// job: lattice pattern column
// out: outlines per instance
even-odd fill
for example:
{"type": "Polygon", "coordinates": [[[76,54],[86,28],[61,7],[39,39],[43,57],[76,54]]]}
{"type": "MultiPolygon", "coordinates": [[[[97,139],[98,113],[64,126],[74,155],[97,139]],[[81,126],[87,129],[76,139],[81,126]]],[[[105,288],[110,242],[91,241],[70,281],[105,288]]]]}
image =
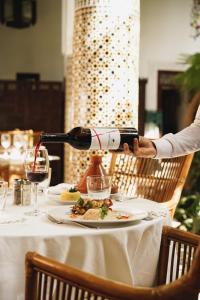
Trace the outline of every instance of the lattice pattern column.
{"type": "MultiPolygon", "coordinates": [[[[75,0],[75,14],[72,63],[71,68],[71,81],[67,78],[66,121],[66,131],[76,126],[95,127],[138,127],[138,64],[139,42],[139,0],[75,0]]],[[[78,151],[66,145],[65,152],[65,180],[70,182],[77,181],[79,176],[85,171],[89,157],[89,153],[84,151],[78,151]]],[[[69,69],[65,71],[68,77],[69,73],[69,69]]]]}

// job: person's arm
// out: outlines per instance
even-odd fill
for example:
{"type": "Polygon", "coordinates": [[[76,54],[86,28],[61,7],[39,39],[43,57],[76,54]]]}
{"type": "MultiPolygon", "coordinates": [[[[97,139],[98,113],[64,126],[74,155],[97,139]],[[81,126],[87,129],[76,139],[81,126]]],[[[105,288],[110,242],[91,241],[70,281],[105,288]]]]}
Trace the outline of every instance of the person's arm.
{"type": "Polygon", "coordinates": [[[161,158],[174,157],[184,155],[200,150],[200,106],[199,106],[194,122],[189,126],[179,132],[175,134],[170,133],[166,135],[165,135],[161,138],[154,141],[155,146],[157,150],[156,158],[161,158]]]}
{"type": "MultiPolygon", "coordinates": [[[[167,158],[179,156],[194,152],[200,149],[200,105],[199,107],[194,121],[192,124],[181,131],[175,134],[170,133],[165,135],[161,138],[153,141],[144,137],[140,137],[138,142],[135,138],[134,143],[134,155],[138,157],[163,158],[167,158]]],[[[130,153],[128,145],[124,143],[124,149],[125,153],[130,153]]]]}

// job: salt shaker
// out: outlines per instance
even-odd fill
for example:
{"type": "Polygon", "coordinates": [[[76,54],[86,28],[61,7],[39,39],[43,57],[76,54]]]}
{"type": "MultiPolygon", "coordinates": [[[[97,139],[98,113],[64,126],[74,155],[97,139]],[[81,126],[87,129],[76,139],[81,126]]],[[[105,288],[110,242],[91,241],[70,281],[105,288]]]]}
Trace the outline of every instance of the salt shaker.
{"type": "Polygon", "coordinates": [[[14,204],[17,205],[30,205],[31,203],[31,183],[29,180],[23,179],[15,179],[14,182],[14,204]]]}

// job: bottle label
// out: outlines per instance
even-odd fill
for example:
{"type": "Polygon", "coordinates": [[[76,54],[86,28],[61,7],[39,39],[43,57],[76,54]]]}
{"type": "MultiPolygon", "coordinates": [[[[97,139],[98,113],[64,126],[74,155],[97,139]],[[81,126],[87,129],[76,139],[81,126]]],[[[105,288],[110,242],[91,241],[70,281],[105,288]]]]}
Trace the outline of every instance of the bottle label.
{"type": "Polygon", "coordinates": [[[119,129],[115,128],[91,128],[91,138],[92,136],[90,150],[106,150],[110,149],[111,150],[115,150],[119,148],[120,144],[120,133],[119,129]]]}

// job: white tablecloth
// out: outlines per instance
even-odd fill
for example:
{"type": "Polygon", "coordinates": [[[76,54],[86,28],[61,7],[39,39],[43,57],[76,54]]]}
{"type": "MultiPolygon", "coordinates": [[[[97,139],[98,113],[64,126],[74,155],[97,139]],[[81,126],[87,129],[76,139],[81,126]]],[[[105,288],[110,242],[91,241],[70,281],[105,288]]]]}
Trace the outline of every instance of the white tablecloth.
{"type": "MultiPolygon", "coordinates": [[[[158,217],[150,221],[143,220],[134,225],[129,225],[121,227],[98,229],[94,229],[81,228],[75,225],[53,223],[47,219],[46,215],[38,217],[27,217],[26,215],[24,220],[14,223],[8,224],[0,224],[0,300],[19,300],[23,299],[24,291],[24,259],[27,251],[34,251],[89,272],[133,285],[146,286],[152,286],[154,282],[158,258],[163,220],[169,224],[169,215],[165,219],[162,217],[158,217]]],[[[122,202],[117,202],[113,205],[127,209],[131,209],[138,208],[148,210],[157,209],[167,211],[167,208],[149,200],[139,199],[135,199],[122,202]]],[[[23,217],[25,211],[30,210],[30,207],[11,206],[6,208],[8,213],[23,217]]],[[[52,208],[56,205],[40,199],[41,203],[41,208],[45,210],[52,208]]]]}

